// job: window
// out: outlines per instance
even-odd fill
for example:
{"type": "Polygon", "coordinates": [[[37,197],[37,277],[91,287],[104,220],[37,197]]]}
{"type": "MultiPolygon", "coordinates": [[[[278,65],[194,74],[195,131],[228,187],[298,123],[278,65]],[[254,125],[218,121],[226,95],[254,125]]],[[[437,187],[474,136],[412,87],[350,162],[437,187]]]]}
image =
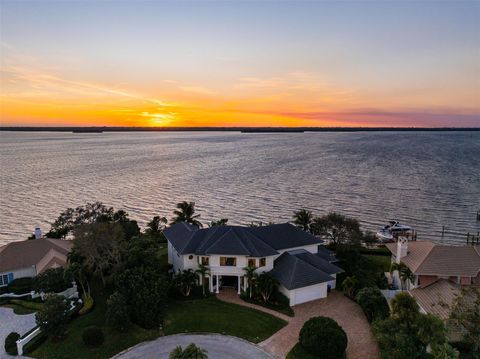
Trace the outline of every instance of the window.
{"type": "Polygon", "coordinates": [[[236,257],[220,257],[220,265],[223,266],[236,266],[236,257]]]}
{"type": "Polygon", "coordinates": [[[248,267],[251,267],[256,266],[256,262],[255,258],[249,258],[248,261],[248,267]]]}
{"type": "Polygon", "coordinates": [[[266,258],[260,258],[259,263],[259,267],[263,267],[266,266],[266,258]]]}
{"type": "MultiPolygon", "coordinates": [[[[0,275],[0,286],[4,286],[8,284],[9,282],[9,275],[7,274],[2,274],[4,275],[0,275]]],[[[13,277],[13,275],[10,276],[13,277]]]]}
{"type": "Polygon", "coordinates": [[[205,266],[208,266],[209,264],[209,257],[201,257],[201,264],[205,266]]]}
{"type": "Polygon", "coordinates": [[[193,255],[189,255],[188,259],[191,260],[193,259],[193,255]]]}

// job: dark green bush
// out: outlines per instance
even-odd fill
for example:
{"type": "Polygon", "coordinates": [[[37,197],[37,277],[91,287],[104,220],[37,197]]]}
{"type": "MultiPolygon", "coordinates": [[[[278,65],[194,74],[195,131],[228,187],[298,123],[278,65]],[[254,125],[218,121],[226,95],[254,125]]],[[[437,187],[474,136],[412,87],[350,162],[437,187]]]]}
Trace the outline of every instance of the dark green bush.
{"type": "Polygon", "coordinates": [[[61,267],[57,268],[52,268],[46,270],[35,278],[34,288],[37,292],[52,293],[58,293],[62,292],[68,288],[72,286],[72,277],[66,272],[64,268],[61,267]]]}
{"type": "Polygon", "coordinates": [[[369,322],[378,319],[386,319],[389,315],[389,307],[386,298],[382,294],[378,288],[374,287],[366,287],[359,290],[355,298],[356,302],[361,306],[369,322]]]}
{"type": "Polygon", "coordinates": [[[308,320],[301,329],[299,339],[301,345],[311,354],[315,355],[319,358],[332,359],[343,358],[344,356],[347,345],[347,336],[343,329],[333,319],[325,317],[315,317],[308,320]]]}
{"type": "Polygon", "coordinates": [[[4,347],[6,352],[11,355],[18,355],[16,341],[20,338],[19,334],[15,332],[12,332],[6,337],[4,347]]]}
{"type": "Polygon", "coordinates": [[[34,279],[32,278],[27,277],[23,278],[19,278],[14,280],[8,284],[7,289],[7,293],[22,294],[30,293],[32,291],[33,287],[34,279]]]}
{"type": "Polygon", "coordinates": [[[101,345],[104,341],[104,334],[100,327],[94,326],[90,326],[85,329],[82,334],[82,339],[85,345],[95,347],[101,345]]]}

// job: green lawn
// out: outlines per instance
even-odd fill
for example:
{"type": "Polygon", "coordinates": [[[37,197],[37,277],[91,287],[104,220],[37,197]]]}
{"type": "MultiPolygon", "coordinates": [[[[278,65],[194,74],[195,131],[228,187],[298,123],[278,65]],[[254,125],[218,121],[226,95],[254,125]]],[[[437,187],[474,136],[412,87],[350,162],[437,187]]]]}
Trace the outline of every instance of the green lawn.
{"type": "MultiPolygon", "coordinates": [[[[92,312],[76,318],[69,323],[67,337],[64,341],[57,342],[49,339],[38,348],[28,355],[29,357],[54,359],[71,358],[86,358],[109,358],[115,354],[125,349],[144,341],[151,340],[159,336],[161,333],[155,330],[146,330],[137,326],[133,326],[127,333],[119,333],[108,328],[105,324],[105,320],[106,298],[102,295],[94,295],[95,301],[95,306],[92,312]],[[96,325],[102,328],[105,334],[105,341],[99,348],[89,348],[84,345],[81,337],[84,329],[92,325],[96,325]]],[[[98,293],[97,289],[94,293],[98,293]]]]}
{"type": "Polygon", "coordinates": [[[269,337],[288,323],[278,318],[262,312],[249,308],[233,304],[220,301],[214,297],[211,297],[206,299],[178,302],[169,307],[167,319],[165,325],[165,335],[189,332],[209,332],[225,334],[239,337],[247,340],[251,342],[257,343],[269,337]]]}
{"type": "MultiPolygon", "coordinates": [[[[222,302],[213,297],[187,301],[180,301],[172,303],[167,310],[168,316],[166,320],[165,334],[171,334],[189,332],[207,332],[222,333],[240,337],[256,343],[267,338],[284,326],[286,322],[270,315],[259,311],[229,303],[222,302]]],[[[121,351],[142,342],[154,339],[163,334],[157,330],[147,330],[134,325],[127,333],[118,333],[105,325],[105,319],[106,299],[104,295],[95,294],[101,291],[97,288],[92,288],[95,300],[95,306],[92,312],[74,319],[68,325],[67,338],[59,342],[48,339],[36,349],[26,355],[36,358],[74,359],[101,358],[108,358],[121,351]],[[87,348],[82,341],[82,334],[85,328],[92,325],[100,326],[105,334],[105,341],[99,348],[87,348]]]]}
{"type": "Polygon", "coordinates": [[[389,272],[390,270],[391,262],[391,258],[390,256],[376,255],[363,255],[367,258],[374,263],[385,272],[389,272]]]}

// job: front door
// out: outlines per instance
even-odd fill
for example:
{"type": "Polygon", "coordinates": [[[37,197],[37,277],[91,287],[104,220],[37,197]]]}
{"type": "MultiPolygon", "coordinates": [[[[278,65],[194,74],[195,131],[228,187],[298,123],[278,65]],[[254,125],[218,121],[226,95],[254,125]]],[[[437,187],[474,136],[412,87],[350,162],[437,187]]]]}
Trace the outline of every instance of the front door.
{"type": "Polygon", "coordinates": [[[221,287],[230,287],[237,288],[238,282],[238,277],[236,276],[222,276],[221,279],[221,287]]]}

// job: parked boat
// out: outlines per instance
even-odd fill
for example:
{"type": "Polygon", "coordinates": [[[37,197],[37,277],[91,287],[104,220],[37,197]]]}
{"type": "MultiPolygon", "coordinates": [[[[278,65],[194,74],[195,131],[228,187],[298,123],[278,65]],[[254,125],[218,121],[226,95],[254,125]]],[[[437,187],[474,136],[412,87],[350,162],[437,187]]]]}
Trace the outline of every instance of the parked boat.
{"type": "Polygon", "coordinates": [[[380,228],[377,232],[376,235],[379,241],[386,243],[387,242],[393,242],[396,236],[409,232],[413,229],[411,227],[392,220],[393,221],[389,221],[389,224],[380,228]]]}

